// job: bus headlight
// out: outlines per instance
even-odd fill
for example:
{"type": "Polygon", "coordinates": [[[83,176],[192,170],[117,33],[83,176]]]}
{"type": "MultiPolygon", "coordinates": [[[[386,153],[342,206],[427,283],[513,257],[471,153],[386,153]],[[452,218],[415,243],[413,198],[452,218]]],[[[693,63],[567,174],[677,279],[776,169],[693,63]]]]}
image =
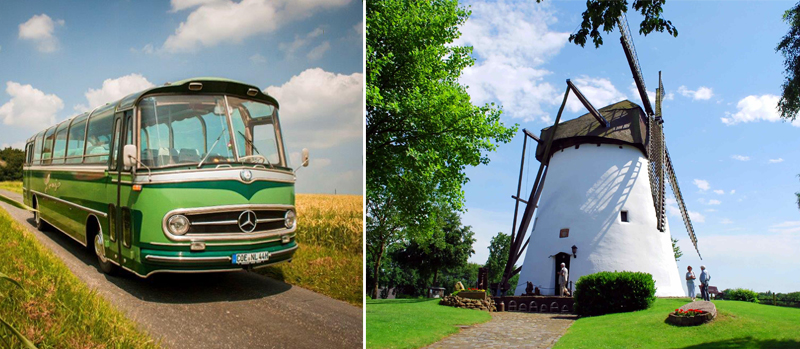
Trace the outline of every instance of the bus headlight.
{"type": "Polygon", "coordinates": [[[288,210],[285,215],[285,225],[287,229],[291,229],[295,225],[296,221],[296,215],[294,211],[290,210],[288,210]]]}
{"type": "Polygon", "coordinates": [[[189,229],[190,224],[189,219],[182,215],[175,215],[168,220],[168,228],[170,232],[176,235],[183,235],[187,233],[189,229]]]}

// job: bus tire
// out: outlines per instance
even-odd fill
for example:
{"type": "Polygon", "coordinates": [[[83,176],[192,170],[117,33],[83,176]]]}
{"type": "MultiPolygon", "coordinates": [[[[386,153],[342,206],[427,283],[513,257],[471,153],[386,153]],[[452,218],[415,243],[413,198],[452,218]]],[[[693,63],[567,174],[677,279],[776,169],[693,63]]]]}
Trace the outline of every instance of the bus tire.
{"type": "Polygon", "coordinates": [[[105,255],[105,250],[104,246],[103,235],[98,222],[94,219],[90,219],[89,223],[87,226],[87,245],[93,250],[98,262],[99,267],[102,272],[109,275],[115,274],[117,270],[117,266],[112,263],[105,255]]]}
{"type": "Polygon", "coordinates": [[[39,210],[38,200],[34,196],[33,205],[34,210],[35,208],[34,215],[34,224],[37,229],[38,230],[44,232],[48,229],[48,225],[41,217],[39,210]]]}

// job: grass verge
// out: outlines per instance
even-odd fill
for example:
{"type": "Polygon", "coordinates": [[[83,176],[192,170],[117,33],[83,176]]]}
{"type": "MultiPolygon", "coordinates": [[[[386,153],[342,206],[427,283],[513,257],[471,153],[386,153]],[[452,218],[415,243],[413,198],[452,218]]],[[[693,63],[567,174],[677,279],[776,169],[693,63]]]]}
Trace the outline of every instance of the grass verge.
{"type": "Polygon", "coordinates": [[[652,308],[641,311],[582,318],[576,321],[556,344],[555,348],[705,348],[800,348],[800,309],[770,306],[737,301],[714,301],[718,311],[718,316],[713,322],[695,327],[678,327],[666,323],[665,318],[671,312],[690,301],[687,299],[658,299],[652,308]]]}
{"type": "Polygon", "coordinates": [[[438,305],[439,300],[419,299],[387,299],[385,300],[367,300],[366,306],[367,330],[367,348],[417,348],[434,343],[449,335],[459,331],[458,325],[470,325],[488,322],[491,318],[490,312],[468,309],[462,309],[438,305]]]}
{"type": "Polygon", "coordinates": [[[0,182],[0,189],[6,190],[17,193],[22,194],[22,182],[20,181],[4,181],[0,182]]]}
{"type": "Polygon", "coordinates": [[[363,196],[343,195],[297,194],[296,205],[298,218],[297,239],[300,246],[291,263],[286,263],[267,268],[259,269],[260,273],[293,285],[297,285],[363,308],[362,288],[363,276],[362,272],[363,258],[362,252],[363,230],[363,196]]]}
{"type": "MultiPolygon", "coordinates": [[[[40,348],[156,348],[160,347],[149,336],[138,330],[137,325],[118,311],[73,275],[64,263],[38,242],[35,237],[12,219],[5,210],[0,209],[0,270],[22,284],[24,291],[8,283],[0,283],[0,317],[7,321],[40,348]]],[[[17,345],[17,340],[9,337],[9,333],[2,329],[0,335],[17,345]]]]}

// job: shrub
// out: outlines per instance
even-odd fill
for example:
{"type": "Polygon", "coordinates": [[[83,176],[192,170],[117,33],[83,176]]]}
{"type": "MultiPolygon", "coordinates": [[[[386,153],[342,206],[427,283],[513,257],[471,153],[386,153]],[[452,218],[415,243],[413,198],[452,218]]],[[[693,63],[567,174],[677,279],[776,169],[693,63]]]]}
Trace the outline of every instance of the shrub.
{"type": "Polygon", "coordinates": [[[574,294],[575,303],[574,307],[577,314],[583,316],[591,316],[612,313],[627,312],[646,309],[653,305],[656,299],[655,294],[656,290],[655,283],[651,274],[639,272],[630,272],[626,271],[620,272],[601,272],[583,276],[578,280],[574,294]]]}
{"type": "Polygon", "coordinates": [[[733,300],[744,301],[748,302],[759,303],[757,293],[751,290],[745,289],[737,288],[735,289],[727,289],[723,292],[724,296],[723,296],[725,300],[733,300]]]}

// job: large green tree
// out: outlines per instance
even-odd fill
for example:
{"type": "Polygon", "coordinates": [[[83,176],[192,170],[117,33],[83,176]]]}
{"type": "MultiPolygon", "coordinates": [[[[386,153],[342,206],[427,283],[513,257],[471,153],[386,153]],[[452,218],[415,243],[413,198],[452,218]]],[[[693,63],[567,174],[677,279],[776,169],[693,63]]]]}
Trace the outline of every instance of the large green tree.
{"type": "MultiPolygon", "coordinates": [[[[509,254],[511,242],[511,236],[499,231],[490,241],[489,252],[489,256],[484,267],[488,268],[488,277],[490,283],[499,283],[502,279],[504,270],[509,254]]],[[[519,280],[519,273],[509,280],[509,284],[512,286],[508,291],[509,293],[513,293],[519,280]]],[[[515,264],[514,269],[518,268],[515,264]]]]}
{"type": "Polygon", "coordinates": [[[0,181],[18,181],[22,180],[23,173],[24,151],[8,147],[7,148],[0,150],[0,181]]]}
{"type": "Polygon", "coordinates": [[[438,277],[441,271],[456,269],[467,264],[468,259],[474,252],[473,245],[476,240],[470,226],[462,226],[458,212],[450,210],[439,215],[439,227],[429,236],[421,236],[409,241],[405,248],[396,252],[391,258],[406,267],[418,270],[423,279],[427,281],[432,277],[431,286],[441,286],[438,277]]]}
{"type": "Polygon", "coordinates": [[[489,163],[486,152],[495,150],[497,143],[510,141],[517,127],[506,128],[500,121],[501,110],[492,105],[475,106],[458,80],[463,69],[473,64],[470,47],[451,45],[460,35],[458,28],[469,17],[469,12],[454,0],[417,1],[413,0],[371,0],[366,3],[366,73],[367,233],[368,254],[373,258],[372,295],[376,297],[381,261],[387,244],[400,239],[430,234],[437,218],[433,208],[438,206],[460,211],[464,200],[462,187],[468,180],[464,173],[465,167],[489,163]]]}
{"type": "MultiPolygon", "coordinates": [[[[582,14],[582,21],[578,30],[569,36],[569,41],[584,47],[589,37],[597,48],[603,44],[603,38],[599,30],[609,33],[618,25],[618,18],[629,9],[628,1],[586,0],[587,9],[582,14]]],[[[639,34],[648,35],[654,31],[661,32],[667,31],[671,35],[677,38],[678,32],[671,22],[662,17],[663,9],[666,0],[634,0],[630,7],[644,16],[639,28],[639,34]]],[[[544,0],[536,0],[541,3],[544,0]]]]}
{"type": "Polygon", "coordinates": [[[785,12],[782,19],[789,25],[789,31],[780,41],[775,51],[781,52],[784,58],[784,73],[785,79],[782,85],[782,95],[778,104],[778,109],[783,119],[794,121],[800,109],[800,6],[800,2],[793,7],[785,12]]]}

